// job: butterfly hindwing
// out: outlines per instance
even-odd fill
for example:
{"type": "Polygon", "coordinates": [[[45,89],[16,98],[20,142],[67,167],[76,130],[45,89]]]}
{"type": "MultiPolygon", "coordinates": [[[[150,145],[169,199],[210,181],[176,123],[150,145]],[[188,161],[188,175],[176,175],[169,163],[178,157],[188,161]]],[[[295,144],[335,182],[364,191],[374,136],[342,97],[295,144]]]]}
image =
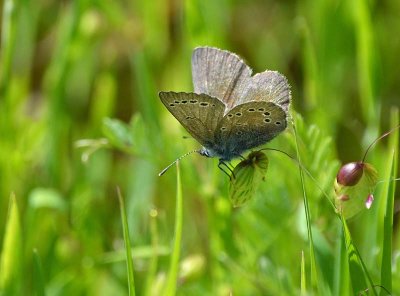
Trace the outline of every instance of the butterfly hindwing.
{"type": "Polygon", "coordinates": [[[248,102],[235,107],[226,114],[218,126],[217,144],[225,146],[225,151],[232,151],[240,153],[246,150],[251,149],[266,143],[271,140],[284,130],[287,125],[286,112],[279,106],[271,102],[248,102]]]}
{"type": "Polygon", "coordinates": [[[261,101],[272,102],[276,104],[281,107],[284,111],[288,112],[291,97],[290,88],[286,78],[277,71],[264,71],[266,72],[259,73],[250,78],[245,92],[244,90],[243,96],[239,99],[235,105],[243,104],[243,103],[251,101],[261,101]]]}
{"type": "Polygon", "coordinates": [[[204,146],[210,146],[210,143],[214,143],[215,131],[218,124],[222,119],[225,109],[225,105],[219,100],[205,94],[201,94],[178,92],[160,92],[159,95],[162,102],[170,112],[197,141],[204,146]]]}

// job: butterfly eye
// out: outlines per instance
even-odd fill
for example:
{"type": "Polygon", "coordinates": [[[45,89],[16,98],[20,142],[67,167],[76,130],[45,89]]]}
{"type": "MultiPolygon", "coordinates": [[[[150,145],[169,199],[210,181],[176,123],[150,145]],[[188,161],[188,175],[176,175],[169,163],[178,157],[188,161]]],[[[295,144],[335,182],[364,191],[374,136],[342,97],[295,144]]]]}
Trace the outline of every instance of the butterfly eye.
{"type": "Polygon", "coordinates": [[[176,104],[170,103],[169,106],[174,107],[175,105],[176,104]]]}
{"type": "Polygon", "coordinates": [[[201,101],[200,106],[207,106],[210,105],[206,102],[202,102],[201,101]]]}
{"type": "Polygon", "coordinates": [[[274,123],[277,125],[280,125],[281,123],[282,122],[278,121],[274,123]]]}
{"type": "Polygon", "coordinates": [[[175,104],[179,104],[181,102],[176,100],[174,102],[175,104]]]}
{"type": "Polygon", "coordinates": [[[248,111],[251,112],[255,112],[255,109],[253,108],[249,108],[248,111]]]}
{"type": "Polygon", "coordinates": [[[242,113],[238,112],[239,113],[234,114],[239,117],[242,116],[242,113]]]}
{"type": "Polygon", "coordinates": [[[266,110],[263,108],[259,108],[258,111],[263,112],[266,110]]]}
{"type": "Polygon", "coordinates": [[[180,103],[185,104],[189,101],[185,100],[184,100],[180,103]]]}
{"type": "Polygon", "coordinates": [[[226,130],[226,127],[220,127],[222,128],[219,130],[224,131],[226,130]]]}
{"type": "Polygon", "coordinates": [[[268,118],[267,117],[264,121],[267,123],[269,123],[271,120],[268,118]]]}
{"type": "Polygon", "coordinates": [[[228,117],[231,118],[233,117],[233,114],[228,114],[228,117]]]}
{"type": "Polygon", "coordinates": [[[193,104],[197,103],[199,101],[195,100],[190,100],[189,102],[193,104]]]}
{"type": "Polygon", "coordinates": [[[265,112],[264,115],[266,116],[268,116],[272,113],[268,112],[265,112]]]}
{"type": "Polygon", "coordinates": [[[239,136],[243,134],[243,132],[242,131],[238,131],[237,134],[238,136],[239,134],[239,136]]]}

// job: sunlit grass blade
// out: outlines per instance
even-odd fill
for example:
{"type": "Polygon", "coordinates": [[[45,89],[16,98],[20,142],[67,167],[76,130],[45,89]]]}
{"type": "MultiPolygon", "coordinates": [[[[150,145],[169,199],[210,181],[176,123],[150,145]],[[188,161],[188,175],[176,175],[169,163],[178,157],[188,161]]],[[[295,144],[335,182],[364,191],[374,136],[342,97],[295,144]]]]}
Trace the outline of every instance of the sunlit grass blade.
{"type": "MultiPolygon", "coordinates": [[[[398,150],[399,144],[398,139],[399,133],[397,129],[396,131],[392,136],[390,140],[390,146],[392,150],[392,155],[388,158],[387,167],[387,172],[386,176],[389,181],[384,183],[386,187],[382,192],[387,192],[387,198],[385,198],[386,206],[383,224],[382,255],[381,274],[381,285],[391,292],[392,292],[392,256],[393,226],[394,206],[394,202],[396,187],[396,181],[393,180],[396,178],[396,173],[398,170],[398,150]]],[[[398,123],[398,109],[394,113],[392,126],[396,126],[398,123]]],[[[384,295],[386,292],[382,290],[379,295],[384,295]]]]}
{"type": "Polygon", "coordinates": [[[306,280],[306,271],[305,264],[304,251],[302,251],[301,254],[301,295],[303,296],[307,295],[306,280]]]}
{"type": "Polygon", "coordinates": [[[177,182],[176,205],[175,216],[174,239],[172,253],[171,255],[168,276],[166,286],[165,295],[170,296],[175,295],[178,276],[179,263],[181,244],[182,237],[183,217],[183,210],[182,189],[181,178],[180,174],[179,161],[176,163],[177,169],[177,182]]]}
{"type": "Polygon", "coordinates": [[[22,256],[22,246],[21,227],[18,207],[15,195],[12,192],[10,199],[3,243],[0,260],[0,291],[2,290],[6,294],[10,295],[17,292],[21,287],[19,280],[21,270],[22,256]]]}
{"type": "Polygon", "coordinates": [[[119,200],[120,205],[121,217],[123,229],[123,233],[125,245],[126,255],[127,267],[128,279],[129,295],[135,296],[134,272],[130,241],[129,234],[128,221],[127,221],[125,205],[119,188],[117,188],[117,192],[119,200]]]}
{"type": "Polygon", "coordinates": [[[43,270],[42,263],[38,253],[36,249],[34,249],[33,252],[33,266],[34,270],[33,275],[34,281],[33,279],[36,295],[38,296],[42,296],[46,295],[45,290],[45,284],[43,270]]]}

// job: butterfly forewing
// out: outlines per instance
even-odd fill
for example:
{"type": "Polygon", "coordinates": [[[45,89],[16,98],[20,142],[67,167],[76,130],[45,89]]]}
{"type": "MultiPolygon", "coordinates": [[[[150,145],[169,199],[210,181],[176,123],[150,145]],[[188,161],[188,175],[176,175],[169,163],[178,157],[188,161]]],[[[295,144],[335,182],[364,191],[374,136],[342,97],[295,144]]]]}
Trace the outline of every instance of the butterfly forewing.
{"type": "Polygon", "coordinates": [[[162,102],[170,112],[197,141],[204,146],[210,146],[210,144],[214,142],[215,132],[218,124],[222,119],[225,110],[225,106],[222,102],[215,98],[204,94],[200,94],[179,92],[160,92],[159,95],[162,102]]]}
{"type": "Polygon", "coordinates": [[[233,106],[248,85],[248,81],[247,81],[251,74],[251,69],[236,55],[227,51],[209,47],[199,47],[194,50],[192,57],[192,74],[195,93],[204,93],[218,98],[226,104],[229,109],[232,105],[233,106]]]}
{"type": "Polygon", "coordinates": [[[237,106],[229,111],[223,118],[221,122],[218,126],[217,144],[226,146],[224,150],[236,152],[239,154],[246,150],[251,149],[266,143],[283,131],[287,127],[286,113],[281,107],[271,102],[250,102],[237,106]]]}

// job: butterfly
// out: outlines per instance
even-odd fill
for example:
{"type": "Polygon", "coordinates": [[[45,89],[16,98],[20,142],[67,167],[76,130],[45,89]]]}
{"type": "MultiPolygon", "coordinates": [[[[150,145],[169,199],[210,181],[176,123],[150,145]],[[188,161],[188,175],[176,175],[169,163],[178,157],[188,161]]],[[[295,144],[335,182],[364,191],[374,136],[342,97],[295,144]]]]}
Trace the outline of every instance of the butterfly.
{"type": "Polygon", "coordinates": [[[291,96],[290,87],[285,77],[276,71],[267,70],[252,76],[252,70],[235,54],[228,51],[210,47],[199,47],[194,49],[192,56],[192,75],[194,87],[194,93],[178,92],[160,92],[159,96],[162,102],[172,115],[176,118],[192,137],[198,141],[203,147],[195,152],[208,157],[218,157],[222,163],[241,156],[243,152],[262,145],[271,140],[286,129],[291,96]]]}

